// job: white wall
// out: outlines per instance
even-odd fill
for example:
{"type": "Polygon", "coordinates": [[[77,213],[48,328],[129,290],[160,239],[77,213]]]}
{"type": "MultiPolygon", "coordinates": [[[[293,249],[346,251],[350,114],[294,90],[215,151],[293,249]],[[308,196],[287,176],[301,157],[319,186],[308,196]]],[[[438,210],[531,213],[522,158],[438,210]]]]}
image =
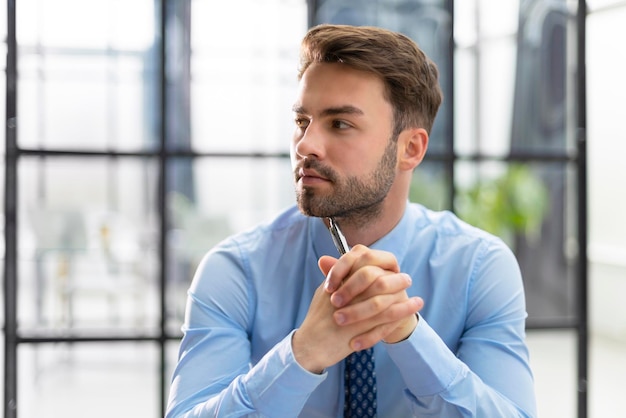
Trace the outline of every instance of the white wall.
{"type": "Polygon", "coordinates": [[[626,107],[623,102],[626,95],[626,58],[623,53],[623,42],[626,37],[626,2],[589,1],[590,13],[587,22],[588,35],[587,46],[587,87],[589,186],[589,251],[590,315],[591,333],[626,341],[626,304],[623,299],[626,292],[626,131],[624,127],[626,120],[626,107]],[[608,7],[608,3],[613,3],[614,7],[608,7]]]}

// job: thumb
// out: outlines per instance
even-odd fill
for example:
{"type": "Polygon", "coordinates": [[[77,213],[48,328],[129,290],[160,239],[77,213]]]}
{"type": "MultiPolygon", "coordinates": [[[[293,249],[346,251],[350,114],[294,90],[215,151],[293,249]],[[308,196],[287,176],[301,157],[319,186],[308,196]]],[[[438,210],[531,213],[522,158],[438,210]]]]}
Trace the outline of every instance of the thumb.
{"type": "Polygon", "coordinates": [[[338,260],[338,259],[331,256],[325,255],[318,260],[318,265],[324,276],[327,276],[330,270],[335,264],[338,260]]]}

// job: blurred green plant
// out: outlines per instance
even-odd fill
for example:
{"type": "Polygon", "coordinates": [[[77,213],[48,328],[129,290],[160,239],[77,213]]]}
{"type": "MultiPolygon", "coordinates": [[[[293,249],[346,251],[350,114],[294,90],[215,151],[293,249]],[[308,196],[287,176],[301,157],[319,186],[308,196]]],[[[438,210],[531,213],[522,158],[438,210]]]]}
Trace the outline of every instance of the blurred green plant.
{"type": "Polygon", "coordinates": [[[444,210],[450,207],[448,200],[449,190],[447,178],[442,170],[435,170],[431,167],[423,166],[414,171],[409,193],[409,201],[421,204],[430,209],[435,210],[444,210]]]}
{"type": "Polygon", "coordinates": [[[468,188],[461,188],[457,191],[455,204],[457,215],[467,222],[500,237],[512,247],[516,235],[524,235],[531,243],[539,238],[540,229],[549,205],[548,192],[546,187],[527,165],[513,164],[501,175],[492,179],[478,181],[468,188]]]}

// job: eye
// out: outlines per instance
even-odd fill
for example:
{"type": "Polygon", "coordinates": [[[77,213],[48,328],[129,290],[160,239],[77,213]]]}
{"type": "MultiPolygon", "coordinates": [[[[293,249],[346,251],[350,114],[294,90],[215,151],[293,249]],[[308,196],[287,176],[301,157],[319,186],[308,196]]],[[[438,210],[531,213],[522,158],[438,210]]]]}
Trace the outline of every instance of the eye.
{"type": "Polygon", "coordinates": [[[302,117],[296,117],[295,119],[295,123],[297,127],[303,130],[305,130],[308,126],[310,122],[309,119],[302,117]]]}
{"type": "Polygon", "coordinates": [[[333,120],[332,123],[332,127],[336,129],[341,130],[348,129],[352,127],[350,124],[342,120],[333,120]]]}

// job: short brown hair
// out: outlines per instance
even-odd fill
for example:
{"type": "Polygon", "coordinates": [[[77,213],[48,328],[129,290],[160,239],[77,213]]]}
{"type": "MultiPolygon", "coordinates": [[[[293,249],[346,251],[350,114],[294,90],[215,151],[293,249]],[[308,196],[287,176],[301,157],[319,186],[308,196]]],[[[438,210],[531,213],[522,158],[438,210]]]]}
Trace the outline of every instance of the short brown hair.
{"type": "Polygon", "coordinates": [[[302,78],[303,74],[312,63],[342,63],[352,68],[378,76],[384,82],[386,98],[392,106],[394,117],[394,137],[408,127],[421,127],[430,132],[443,97],[438,81],[439,73],[437,67],[425,54],[414,41],[402,34],[377,27],[322,24],[310,29],[302,41],[298,79],[302,78]]]}

